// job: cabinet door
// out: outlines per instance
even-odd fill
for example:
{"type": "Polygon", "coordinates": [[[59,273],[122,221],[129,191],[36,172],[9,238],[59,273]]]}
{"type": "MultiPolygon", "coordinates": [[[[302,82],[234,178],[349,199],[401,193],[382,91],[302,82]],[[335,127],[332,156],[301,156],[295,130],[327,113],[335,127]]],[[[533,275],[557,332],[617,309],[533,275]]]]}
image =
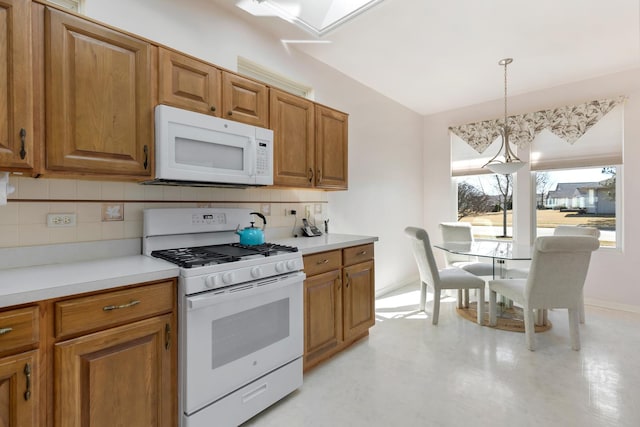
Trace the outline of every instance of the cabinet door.
{"type": "Polygon", "coordinates": [[[101,427],[124,426],[173,427],[177,424],[176,411],[177,397],[175,393],[176,367],[175,363],[174,326],[172,315],[163,315],[99,332],[56,344],[54,351],[55,363],[54,386],[54,425],[58,427],[101,427]]]}
{"type": "Polygon", "coordinates": [[[374,261],[368,261],[348,267],[343,268],[343,280],[344,284],[343,295],[344,313],[343,319],[344,325],[344,339],[347,340],[354,338],[368,330],[375,322],[374,297],[374,261]]]}
{"type": "Polygon", "coordinates": [[[31,2],[23,0],[3,0],[0,4],[0,167],[4,170],[24,171],[33,168],[35,158],[33,136],[33,74],[31,54],[31,2]]]}
{"type": "Polygon", "coordinates": [[[341,278],[340,269],[307,278],[304,283],[305,324],[304,329],[304,357],[305,367],[312,361],[319,360],[322,356],[332,352],[342,341],[342,315],[341,278]]]}
{"type": "Polygon", "coordinates": [[[45,15],[46,39],[46,143],[46,170],[79,175],[119,175],[125,177],[149,177],[153,147],[153,121],[152,58],[155,52],[150,44],[74,16],[48,8],[45,15]]]}
{"type": "Polygon", "coordinates": [[[319,188],[332,189],[348,189],[348,115],[317,104],[315,110],[316,145],[315,168],[315,186],[319,188]]]}
{"type": "Polygon", "coordinates": [[[311,101],[271,88],[270,93],[270,127],[274,132],[274,185],[305,187],[313,187],[314,163],[314,105],[311,101]]]}
{"type": "Polygon", "coordinates": [[[223,72],[223,118],[225,118],[261,127],[267,128],[269,123],[269,88],[264,85],[229,72],[223,72]]]}
{"type": "Polygon", "coordinates": [[[0,426],[7,427],[38,426],[43,424],[38,422],[39,402],[40,397],[38,375],[38,351],[31,352],[0,358],[0,426]]]}
{"type": "Polygon", "coordinates": [[[211,65],[163,48],[159,48],[159,95],[160,103],[171,105],[219,117],[221,110],[221,71],[211,65]]]}

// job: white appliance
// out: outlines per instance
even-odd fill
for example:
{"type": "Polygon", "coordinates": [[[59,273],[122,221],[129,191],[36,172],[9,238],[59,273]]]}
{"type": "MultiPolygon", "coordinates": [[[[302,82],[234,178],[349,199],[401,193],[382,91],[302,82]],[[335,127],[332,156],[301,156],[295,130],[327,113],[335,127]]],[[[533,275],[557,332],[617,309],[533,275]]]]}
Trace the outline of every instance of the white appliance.
{"type": "Polygon", "coordinates": [[[271,130],[164,105],[158,105],[155,109],[155,135],[156,143],[155,164],[156,176],[154,180],[144,183],[149,184],[240,187],[273,185],[273,134],[271,130]]]}
{"type": "Polygon", "coordinates": [[[301,253],[294,247],[266,243],[262,245],[246,246],[240,245],[234,230],[251,220],[250,209],[177,208],[173,209],[145,209],[144,214],[143,254],[171,261],[180,266],[179,282],[179,400],[181,427],[237,426],[298,388],[302,385],[303,323],[303,282],[305,278],[301,253]]]}

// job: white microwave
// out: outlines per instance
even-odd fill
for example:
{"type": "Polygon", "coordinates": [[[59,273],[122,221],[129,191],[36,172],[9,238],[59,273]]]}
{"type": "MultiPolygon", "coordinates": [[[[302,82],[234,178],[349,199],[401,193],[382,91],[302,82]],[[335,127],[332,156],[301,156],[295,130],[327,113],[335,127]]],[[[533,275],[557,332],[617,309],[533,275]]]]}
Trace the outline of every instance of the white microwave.
{"type": "Polygon", "coordinates": [[[158,105],[155,109],[155,169],[156,173],[155,180],[145,183],[150,184],[239,187],[273,185],[273,131],[271,130],[164,105],[158,105]]]}

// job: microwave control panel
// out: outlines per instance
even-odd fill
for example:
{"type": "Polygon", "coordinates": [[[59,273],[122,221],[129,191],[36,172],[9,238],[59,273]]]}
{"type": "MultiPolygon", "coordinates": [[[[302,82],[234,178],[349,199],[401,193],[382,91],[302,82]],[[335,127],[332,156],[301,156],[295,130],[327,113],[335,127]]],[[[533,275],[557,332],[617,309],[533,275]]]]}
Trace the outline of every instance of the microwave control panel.
{"type": "Polygon", "coordinates": [[[257,150],[256,157],[257,161],[256,166],[256,173],[259,175],[266,175],[269,171],[269,154],[268,143],[260,141],[257,144],[257,150]]]}

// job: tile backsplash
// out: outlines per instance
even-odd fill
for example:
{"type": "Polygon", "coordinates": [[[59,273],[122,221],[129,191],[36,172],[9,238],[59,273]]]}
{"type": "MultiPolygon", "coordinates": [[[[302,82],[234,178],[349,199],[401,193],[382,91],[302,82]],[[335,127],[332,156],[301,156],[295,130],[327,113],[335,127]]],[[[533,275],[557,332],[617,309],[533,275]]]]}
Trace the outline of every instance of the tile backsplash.
{"type": "Polygon", "coordinates": [[[327,216],[327,196],[325,192],[316,190],[261,188],[233,189],[144,185],[134,183],[32,178],[10,176],[9,181],[17,190],[8,197],[8,203],[0,208],[0,247],[15,247],[131,238],[142,237],[143,209],[165,207],[240,207],[260,211],[268,210],[268,228],[293,227],[296,217],[284,213],[296,209],[298,224],[308,207],[312,218],[320,222],[327,216]],[[69,227],[47,227],[47,215],[53,213],[76,214],[76,225],[69,227]]]}

